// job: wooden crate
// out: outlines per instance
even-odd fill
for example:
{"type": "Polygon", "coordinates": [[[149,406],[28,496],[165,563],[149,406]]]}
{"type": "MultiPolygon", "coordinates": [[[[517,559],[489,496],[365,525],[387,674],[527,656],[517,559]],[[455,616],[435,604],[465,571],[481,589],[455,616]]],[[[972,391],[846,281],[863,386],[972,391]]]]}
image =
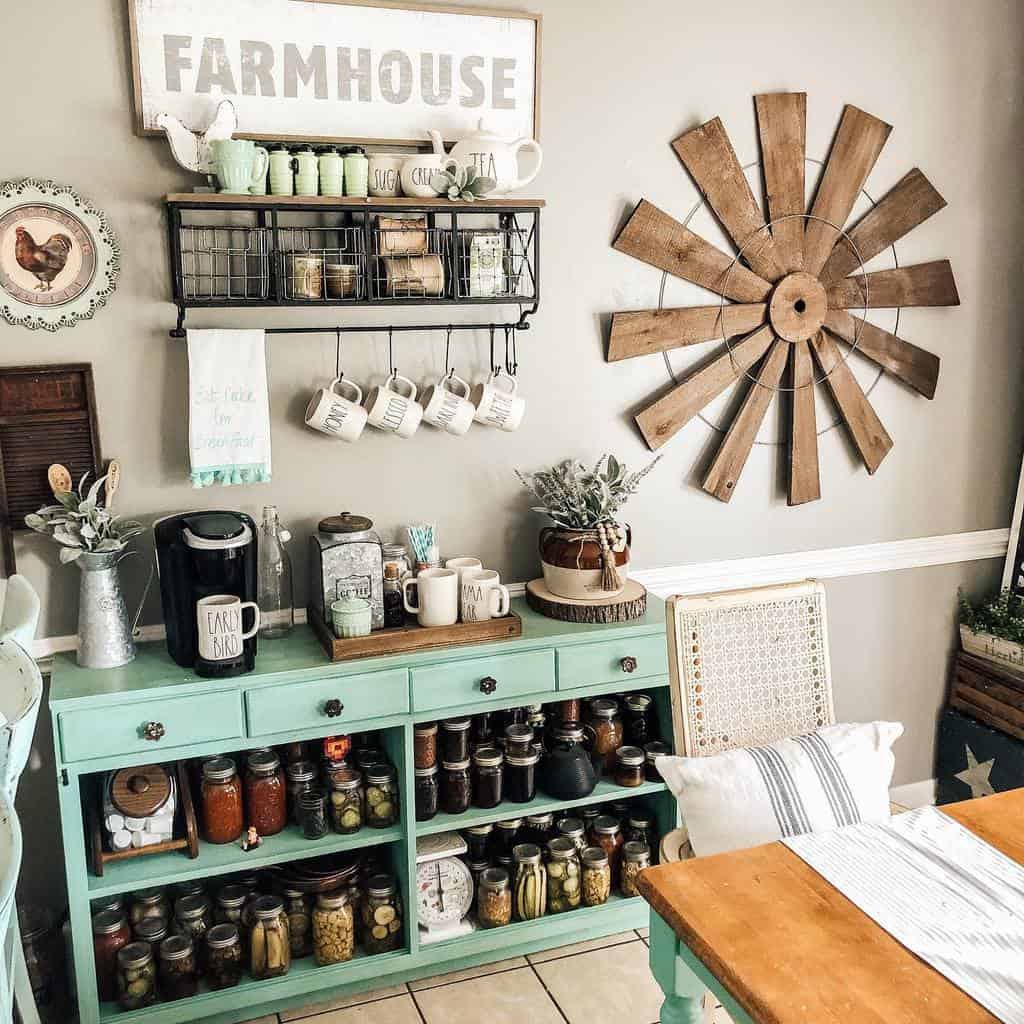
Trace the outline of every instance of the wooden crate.
{"type": "Polygon", "coordinates": [[[962,652],[957,655],[949,703],[950,707],[1020,740],[1024,740],[1024,675],[987,659],[962,652]]]}

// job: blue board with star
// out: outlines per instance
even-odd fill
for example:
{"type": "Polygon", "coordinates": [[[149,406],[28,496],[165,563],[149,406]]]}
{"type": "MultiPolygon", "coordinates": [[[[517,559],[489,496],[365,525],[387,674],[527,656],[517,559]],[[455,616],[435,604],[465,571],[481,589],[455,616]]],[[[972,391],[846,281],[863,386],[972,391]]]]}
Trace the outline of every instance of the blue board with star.
{"type": "Polygon", "coordinates": [[[937,801],[939,805],[980,797],[1024,786],[1024,740],[1018,739],[953,709],[947,709],[942,714],[939,727],[936,760],[937,801]]]}

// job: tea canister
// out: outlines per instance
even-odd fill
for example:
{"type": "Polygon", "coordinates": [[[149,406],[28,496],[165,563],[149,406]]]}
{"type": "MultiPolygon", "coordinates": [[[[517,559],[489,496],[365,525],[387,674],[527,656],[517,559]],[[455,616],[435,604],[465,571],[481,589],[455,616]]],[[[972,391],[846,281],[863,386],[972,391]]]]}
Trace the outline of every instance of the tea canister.
{"type": "Polygon", "coordinates": [[[348,597],[362,598],[370,603],[372,629],[383,628],[383,568],[382,545],[370,519],[363,516],[343,513],[322,519],[310,540],[312,584],[310,592],[314,608],[325,624],[331,626],[330,609],[333,602],[348,597]]]}

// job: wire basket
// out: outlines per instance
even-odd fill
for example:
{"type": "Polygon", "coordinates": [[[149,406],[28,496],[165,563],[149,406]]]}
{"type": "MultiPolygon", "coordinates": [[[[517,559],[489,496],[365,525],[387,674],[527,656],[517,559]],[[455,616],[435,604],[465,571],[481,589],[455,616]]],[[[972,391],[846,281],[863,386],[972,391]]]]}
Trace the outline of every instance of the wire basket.
{"type": "Polygon", "coordinates": [[[261,227],[185,225],[180,227],[181,293],[186,300],[266,300],[270,293],[270,231],[261,227]]]}
{"type": "Polygon", "coordinates": [[[451,297],[453,284],[451,230],[431,226],[427,217],[401,219],[380,216],[371,232],[374,255],[372,281],[372,293],[375,298],[422,299],[451,297]]]}
{"type": "Polygon", "coordinates": [[[358,226],[340,227],[278,227],[277,233],[283,297],[288,301],[332,303],[346,301],[358,301],[365,298],[366,267],[365,238],[362,228],[358,226]]]}
{"type": "Polygon", "coordinates": [[[496,228],[459,229],[457,235],[457,269],[458,297],[476,299],[509,299],[532,301],[536,290],[534,270],[530,257],[530,230],[514,226],[496,228]]]}

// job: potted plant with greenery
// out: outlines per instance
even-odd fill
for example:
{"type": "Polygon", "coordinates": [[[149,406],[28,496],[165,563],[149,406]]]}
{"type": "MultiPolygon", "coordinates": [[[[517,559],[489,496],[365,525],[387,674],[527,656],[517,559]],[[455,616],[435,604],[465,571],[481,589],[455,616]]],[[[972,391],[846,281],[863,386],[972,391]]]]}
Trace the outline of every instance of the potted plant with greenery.
{"type": "Polygon", "coordinates": [[[611,454],[604,454],[591,469],[575,459],[567,459],[549,468],[526,474],[516,471],[517,477],[539,502],[531,510],[549,515],[555,525],[540,530],[539,546],[545,585],[553,595],[574,600],[600,600],[618,596],[625,586],[630,555],[631,529],[619,521],[619,513],[660,458],[656,458],[642,470],[632,473],[611,454]]]}
{"type": "Polygon", "coordinates": [[[959,594],[959,612],[961,643],[966,652],[993,662],[1018,669],[1024,668],[1024,598],[1013,595],[1008,589],[983,602],[973,603],[961,590],[959,594]]]}

